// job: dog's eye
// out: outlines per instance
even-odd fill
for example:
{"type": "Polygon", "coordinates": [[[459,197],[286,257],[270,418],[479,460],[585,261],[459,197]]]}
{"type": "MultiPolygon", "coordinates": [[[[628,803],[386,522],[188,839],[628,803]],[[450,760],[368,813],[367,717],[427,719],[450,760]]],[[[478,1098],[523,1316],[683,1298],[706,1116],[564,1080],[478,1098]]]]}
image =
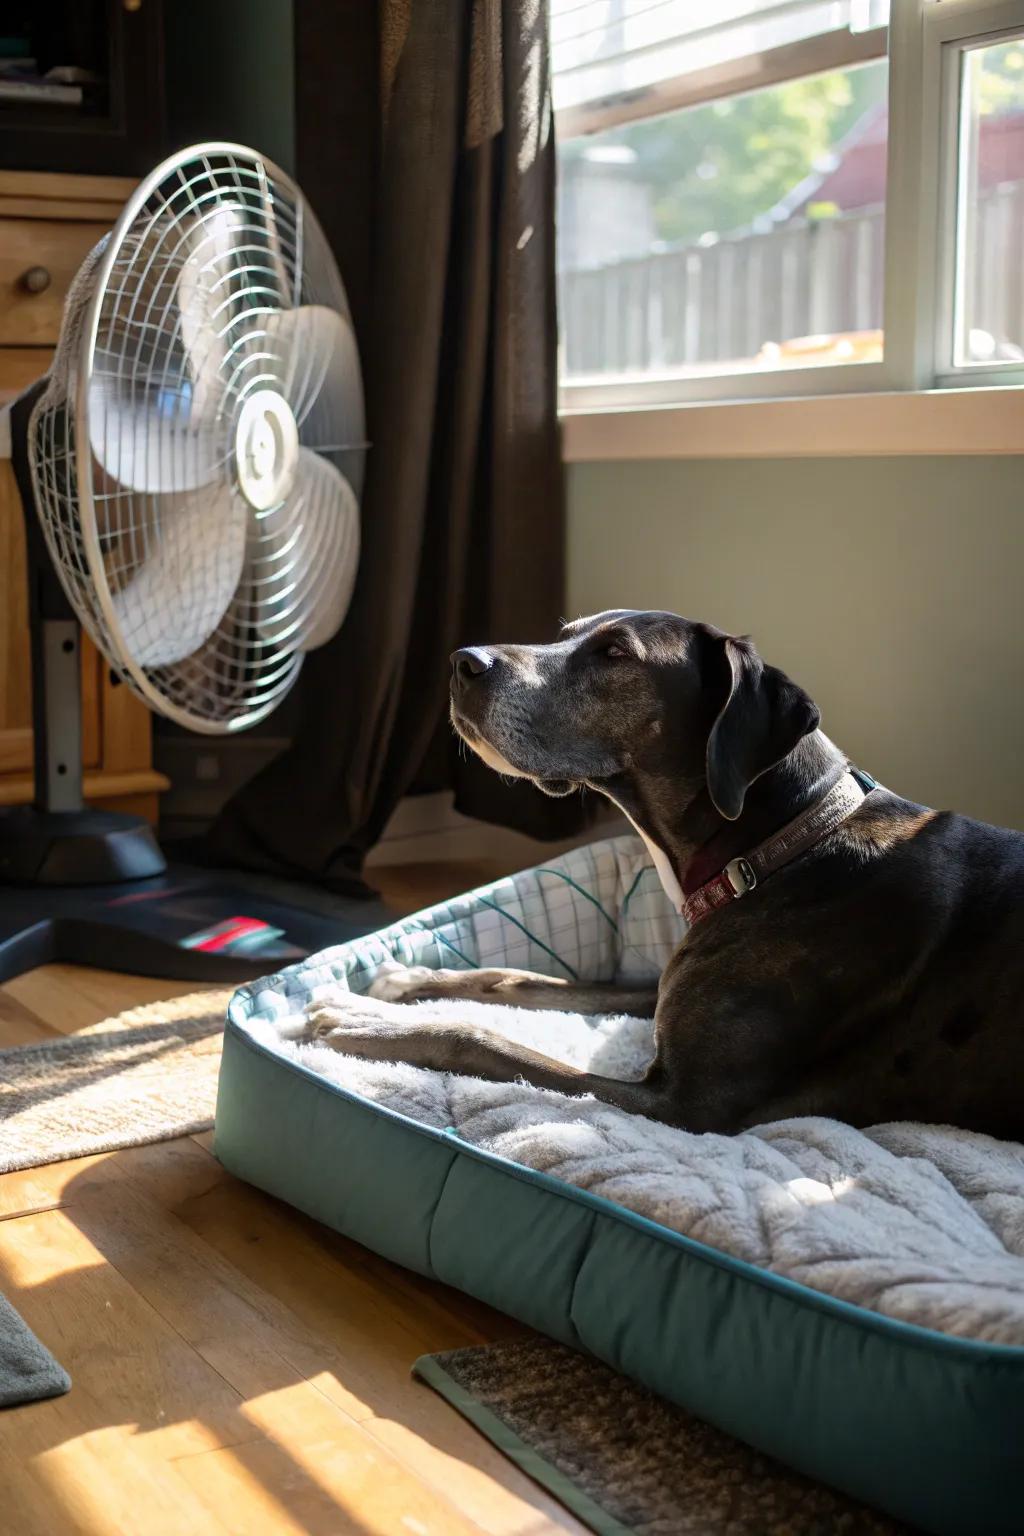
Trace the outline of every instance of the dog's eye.
{"type": "Polygon", "coordinates": [[[626,657],[627,652],[624,646],[620,643],[616,641],[609,641],[608,643],[600,647],[596,653],[601,656],[610,659],[621,659],[626,657]]]}

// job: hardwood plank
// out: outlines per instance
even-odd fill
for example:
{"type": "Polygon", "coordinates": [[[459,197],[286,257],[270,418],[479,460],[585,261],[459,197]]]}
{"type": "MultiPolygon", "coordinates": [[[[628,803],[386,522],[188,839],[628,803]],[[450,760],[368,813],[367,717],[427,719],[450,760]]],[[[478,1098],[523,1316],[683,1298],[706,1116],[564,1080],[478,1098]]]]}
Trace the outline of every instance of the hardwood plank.
{"type": "Polygon", "coordinates": [[[267,1429],[266,1436],[222,1452],[185,1458],[175,1463],[175,1470],[202,1499],[221,1528],[246,1536],[259,1532],[297,1531],[308,1536],[336,1536],[340,1531],[393,1536],[406,1532],[435,1533],[439,1536],[470,1536],[480,1531],[449,1499],[410,1474],[400,1462],[356,1425],[339,1432],[337,1411],[310,1386],[303,1394],[293,1391],[270,1393],[247,1406],[248,1415],[267,1429]]]}
{"type": "Polygon", "coordinates": [[[243,1416],[250,1425],[284,1449],[309,1477],[312,1492],[328,1511],[357,1499],[373,1485],[368,1529],[398,1529],[396,1514],[422,1521],[430,1529],[460,1531],[465,1524],[439,1491],[434,1498],[403,1470],[389,1451],[369,1439],[346,1413],[308,1378],[322,1378],[324,1341],[306,1333],[289,1313],[233,1268],[110,1163],[98,1162],[70,1189],[65,1213],[103,1256],[163,1320],[245,1400],[243,1416]]]}
{"type": "MultiPolygon", "coordinates": [[[[177,1216],[209,1249],[296,1319],[302,1330],[289,1336],[288,1353],[292,1365],[313,1375],[326,1370],[334,1380],[323,1390],[355,1420],[389,1410],[410,1392],[408,1373],[414,1359],[422,1352],[480,1342],[479,1332],[426,1302],[414,1309],[355,1261],[346,1264],[327,1246],[323,1230],[299,1220],[298,1214],[227,1176],[209,1185],[204,1193],[177,1206],[177,1216]]],[[[124,1154],[117,1154],[122,1167],[130,1166],[124,1154]]]]}
{"type": "MultiPolygon", "coordinates": [[[[147,1534],[240,1533],[412,1532],[538,1536],[562,1530],[582,1536],[583,1527],[428,1390],[410,1380],[409,1367],[419,1353],[524,1334],[520,1325],[443,1286],[403,1271],[233,1178],[215,1161],[210,1133],[0,1177],[0,1285],[72,1372],[76,1384],[69,1397],[0,1415],[0,1457],[16,1473],[5,1489],[5,1513],[21,1536],[137,1534],[143,1508],[147,1534]]],[[[0,1034],[71,1033],[132,1006],[197,990],[196,986],[52,965],[0,987],[0,1034]]],[[[394,907],[409,911],[502,871],[455,864],[374,870],[394,907]]]]}
{"type": "MultiPolygon", "coordinates": [[[[197,1532],[218,1532],[207,1511],[182,1480],[151,1465],[138,1453],[130,1426],[93,1426],[95,1414],[89,1415],[83,1400],[66,1398],[59,1419],[49,1419],[41,1450],[16,1464],[12,1475],[6,1475],[11,1459],[6,1458],[3,1494],[4,1530],[14,1536],[138,1536],[193,1536],[197,1532]]],[[[0,1426],[0,1451],[10,1444],[25,1445],[24,1421],[42,1417],[51,1404],[38,1404],[5,1411],[0,1426]]]]}
{"type": "Polygon", "coordinates": [[[378,1416],[365,1425],[368,1431],[429,1486],[446,1489],[466,1515],[491,1536],[544,1536],[556,1532],[568,1532],[575,1536],[587,1536],[587,1528],[515,1467],[489,1441],[446,1404],[437,1401],[430,1389],[419,1385],[414,1389],[434,1401],[424,1404],[425,1428],[378,1416]]]}
{"type": "Polygon", "coordinates": [[[131,1425],[138,1447],[165,1458],[251,1438],[253,1428],[240,1412],[242,1396],[182,1338],[113,1266],[68,1208],[0,1221],[0,1289],[66,1368],[76,1384],[72,1395],[35,1405],[32,1415],[0,1415],[0,1442],[15,1461],[40,1455],[67,1440],[67,1418],[77,1421],[78,1434],[115,1425],[131,1425]]]}
{"type": "Polygon", "coordinates": [[[0,1048],[14,1047],[53,1037],[59,1033],[4,987],[0,985],[0,1048]]]}
{"type": "Polygon", "coordinates": [[[0,1174],[0,1220],[59,1208],[66,1203],[65,1193],[69,1185],[97,1164],[111,1161],[113,1154],[103,1153],[87,1157],[48,1164],[41,1167],[0,1174]]]}
{"type": "Polygon", "coordinates": [[[344,1520],[325,1487],[302,1474],[286,1450],[260,1436],[253,1441],[226,1451],[215,1451],[182,1459],[174,1464],[174,1473],[190,1487],[219,1531],[229,1532],[231,1536],[252,1536],[260,1531],[273,1532],[275,1536],[310,1536],[310,1532],[330,1536],[362,1528],[354,1522],[344,1520]],[[271,1503],[269,1489],[281,1489],[284,1502],[271,1503]]]}
{"type": "Polygon", "coordinates": [[[178,1336],[97,1251],[64,1211],[54,1211],[0,1223],[0,1287],[73,1374],[73,1389],[68,1395],[0,1414],[0,1460],[4,1467],[4,1529],[26,1536],[63,1536],[66,1532],[136,1536],[142,1528],[159,1536],[191,1536],[192,1532],[217,1530],[206,1507],[173,1471],[174,1457],[245,1442],[255,1433],[241,1413],[241,1397],[178,1336]]]}
{"type": "Polygon", "coordinates": [[[123,1150],[117,1154],[118,1171],[135,1180],[150,1196],[191,1225],[205,1220],[200,1207],[221,1197],[233,1202],[241,1220],[260,1222],[260,1243],[270,1228],[315,1251],[322,1262],[338,1266],[360,1277],[360,1284],[367,1285],[399,1315],[414,1311],[430,1321],[430,1327],[445,1336],[454,1327],[460,1336],[450,1345],[431,1345],[437,1348],[522,1336],[526,1330],[514,1320],[464,1294],[394,1264],[279,1201],[235,1179],[212,1157],[213,1131],[200,1136],[123,1150]],[[206,1141],[206,1148],[197,1149],[196,1141],[206,1141]]]}
{"type": "Polygon", "coordinates": [[[238,1294],[262,1310],[264,1333],[275,1323],[274,1345],[331,1400],[358,1419],[366,1431],[432,1487],[456,1500],[464,1514],[485,1530],[507,1536],[524,1529],[582,1531],[579,1524],[457,1415],[409,1377],[411,1363],[422,1352],[526,1334],[524,1327],[445,1287],[408,1274],[232,1178],[190,1139],[117,1153],[117,1166],[134,1183],[210,1240],[211,1233],[226,1235],[238,1294]],[[235,1220],[244,1236],[243,1252],[255,1256],[246,1278],[256,1291],[245,1290],[231,1228],[235,1220]],[[290,1291],[281,1278],[290,1267],[298,1286],[290,1291]],[[374,1314],[368,1314],[367,1297],[373,1298],[374,1314]]]}
{"type": "Polygon", "coordinates": [[[163,1001],[208,989],[196,982],[180,982],[102,971],[88,967],[54,964],[26,973],[5,983],[0,992],[12,998],[57,1032],[68,1035],[141,1004],[163,1001]]]}
{"type": "MultiPolygon", "coordinates": [[[[485,1471],[464,1474],[432,1454],[422,1435],[423,1422],[434,1426],[441,1405],[407,1379],[409,1356],[404,1360],[403,1387],[409,1400],[418,1399],[419,1432],[412,1427],[405,1407],[394,1401],[389,1415],[404,1420],[394,1433],[381,1432],[377,1423],[358,1425],[339,1403],[332,1372],[345,1368],[330,1340],[309,1331],[257,1283],[250,1282],[113,1166],[117,1159],[98,1159],[64,1192],[67,1203],[59,1214],[135,1294],[244,1401],[240,1413],[251,1431],[228,1452],[213,1458],[205,1447],[167,1450],[167,1427],[162,1425],[156,1448],[162,1459],[171,1457],[193,1490],[228,1529],[278,1529],[266,1514],[266,1504],[276,1499],[305,1530],[337,1530],[338,1511],[352,1515],[356,1529],[385,1532],[408,1528],[458,1533],[480,1528],[461,1506],[469,1489],[476,1494],[477,1514],[490,1516],[484,1529],[511,1532],[522,1527],[522,1508],[507,1520],[501,1514],[502,1498],[485,1471]],[[225,1518],[238,1499],[240,1526],[225,1518]],[[238,1478],[257,1487],[244,1499],[238,1478]],[[430,1476],[409,1467],[418,1458],[430,1476]],[[253,1432],[269,1443],[253,1442],[253,1432]]],[[[211,1428],[207,1412],[194,1414],[207,1431],[211,1428]]],[[[461,1422],[442,1409],[460,1435],[461,1422]]],[[[34,1218],[7,1223],[16,1230],[34,1218]]]]}
{"type": "MultiPolygon", "coordinates": [[[[495,1338],[518,1326],[480,1307],[472,1325],[459,1323],[458,1310],[466,1298],[422,1280],[423,1296],[405,1292],[402,1272],[338,1238],[338,1251],[317,1252],[317,1239],[331,1234],[236,1180],[190,1138],[0,1177],[0,1195],[8,1206],[61,1202],[61,1213],[91,1246],[218,1374],[236,1386],[247,1401],[263,1387],[277,1400],[273,1416],[249,1426],[265,1436],[280,1428],[281,1391],[305,1381],[420,1481],[454,1504],[472,1524],[497,1536],[581,1529],[569,1515],[408,1374],[413,1359],[426,1350],[480,1341],[488,1332],[478,1324],[485,1314],[496,1320],[495,1338]],[[252,1268],[246,1274],[196,1233],[187,1218],[199,1208],[216,1230],[235,1221],[252,1268]],[[294,1294],[313,1293],[298,1311],[280,1298],[280,1270],[290,1268],[294,1294]],[[279,1250],[294,1225],[294,1244],[266,1266],[267,1243],[279,1250]],[[347,1250],[356,1268],[346,1273],[341,1254],[347,1250]],[[259,1221],[262,1207],[282,1221],[259,1221]],[[210,1208],[213,1191],[220,1191],[221,1206],[210,1208]],[[385,1284],[389,1269],[401,1283],[385,1284]]],[[[187,1480],[212,1515],[236,1498],[248,1524],[226,1529],[278,1529],[260,1513],[260,1489],[242,1499],[248,1461],[285,1471],[279,1454],[236,1447],[229,1456],[190,1452],[187,1480]]],[[[427,1529],[457,1529],[450,1521],[427,1529]]],[[[302,1499],[321,1500],[307,1488],[302,1499]]]]}
{"type": "Polygon", "coordinates": [[[469,1343],[520,1337],[527,1331],[516,1321],[469,1296],[421,1276],[388,1261],[286,1205],[234,1179],[213,1156],[215,1133],[211,1131],[169,1142],[125,1149],[117,1154],[118,1169],[138,1182],[153,1198],[191,1224],[194,1212],[221,1187],[234,1192],[234,1201],[273,1220],[275,1216],[295,1230],[297,1241],[310,1241],[325,1260],[356,1271],[369,1283],[390,1295],[392,1304],[403,1312],[415,1308],[434,1315],[438,1328],[456,1325],[469,1343]]]}

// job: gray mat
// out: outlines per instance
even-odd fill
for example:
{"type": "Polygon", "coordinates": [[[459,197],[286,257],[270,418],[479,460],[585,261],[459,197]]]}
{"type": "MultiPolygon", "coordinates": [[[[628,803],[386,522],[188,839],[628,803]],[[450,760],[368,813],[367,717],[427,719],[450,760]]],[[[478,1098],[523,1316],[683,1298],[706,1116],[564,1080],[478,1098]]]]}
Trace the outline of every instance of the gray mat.
{"type": "Polygon", "coordinates": [[[0,1295],[0,1408],[56,1396],[67,1392],[72,1384],[68,1375],[29,1329],[19,1315],[4,1297],[0,1295]]]}
{"type": "Polygon", "coordinates": [[[788,1469],[668,1403],[592,1359],[545,1339],[458,1350],[420,1358],[413,1370],[523,1470],[600,1536],[833,1536],[896,1536],[910,1529],[788,1469]]]}

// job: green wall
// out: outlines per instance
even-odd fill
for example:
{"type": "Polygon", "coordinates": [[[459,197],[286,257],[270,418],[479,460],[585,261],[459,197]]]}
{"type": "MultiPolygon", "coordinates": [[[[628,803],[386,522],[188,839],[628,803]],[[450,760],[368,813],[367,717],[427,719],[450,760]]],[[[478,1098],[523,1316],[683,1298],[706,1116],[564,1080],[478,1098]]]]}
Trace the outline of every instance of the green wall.
{"type": "Polygon", "coordinates": [[[694,461],[570,465],[569,600],[573,615],[615,606],[662,607],[753,635],[763,654],[806,685],[821,707],[824,729],[860,764],[908,798],[1024,829],[1024,703],[1021,692],[1024,651],[1024,457],[892,458],[694,461]]]}
{"type": "Polygon", "coordinates": [[[294,170],[295,76],[292,0],[172,0],[164,9],[164,38],[169,133],[174,149],[203,140],[224,139],[254,147],[290,173],[294,170]]]}

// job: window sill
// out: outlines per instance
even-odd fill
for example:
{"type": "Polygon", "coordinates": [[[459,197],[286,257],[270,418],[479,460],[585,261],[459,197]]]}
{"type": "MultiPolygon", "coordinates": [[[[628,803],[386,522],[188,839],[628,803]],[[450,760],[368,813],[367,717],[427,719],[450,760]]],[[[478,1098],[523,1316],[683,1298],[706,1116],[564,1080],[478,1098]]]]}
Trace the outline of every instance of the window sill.
{"type": "Polygon", "coordinates": [[[1024,388],[1001,386],[910,392],[875,392],[795,398],[567,411],[561,415],[563,458],[567,462],[692,458],[763,458],[825,456],[956,455],[1024,454],[1024,388]]]}

